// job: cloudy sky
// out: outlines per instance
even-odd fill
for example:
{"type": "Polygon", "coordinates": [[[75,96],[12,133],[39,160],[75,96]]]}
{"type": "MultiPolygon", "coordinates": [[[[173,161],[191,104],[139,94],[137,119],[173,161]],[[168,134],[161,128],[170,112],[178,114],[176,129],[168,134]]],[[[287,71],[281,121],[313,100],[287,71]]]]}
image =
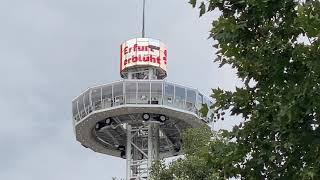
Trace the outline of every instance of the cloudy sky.
{"type": "MultiPolygon", "coordinates": [[[[140,36],[141,23],[141,0],[26,0],[0,0],[0,7],[0,123],[0,180],[69,180],[74,179],[81,180],[108,179],[125,176],[125,161],[120,159],[98,154],[88,149],[83,148],[75,139],[71,122],[71,100],[90,86],[107,83],[120,79],[119,72],[119,47],[122,42],[128,39],[140,36]]],[[[213,40],[207,40],[212,19],[219,14],[211,14],[199,19],[198,12],[189,5],[186,0],[147,0],[147,36],[160,39],[168,45],[169,51],[169,71],[168,81],[195,87],[209,95],[211,88],[220,87],[226,89],[233,89],[239,82],[230,68],[218,69],[217,65],[212,62],[214,58],[213,40]]],[[[231,128],[232,120],[223,124],[217,124],[216,128],[231,128]]]]}

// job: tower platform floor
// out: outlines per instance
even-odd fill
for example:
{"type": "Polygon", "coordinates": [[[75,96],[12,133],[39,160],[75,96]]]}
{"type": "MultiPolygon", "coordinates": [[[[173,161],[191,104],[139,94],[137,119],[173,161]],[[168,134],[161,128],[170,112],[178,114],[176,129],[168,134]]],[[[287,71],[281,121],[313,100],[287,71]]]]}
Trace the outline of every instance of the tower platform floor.
{"type": "MultiPolygon", "coordinates": [[[[97,86],[89,89],[73,100],[73,121],[76,138],[82,145],[93,150],[93,151],[113,156],[125,158],[125,148],[127,144],[127,124],[134,128],[144,127],[150,121],[159,121],[160,126],[159,147],[159,154],[160,158],[171,157],[181,154],[182,141],[181,136],[186,129],[199,127],[208,123],[212,120],[211,111],[205,117],[199,112],[203,104],[211,106],[213,102],[210,101],[195,89],[175,84],[160,80],[125,80],[105,85],[97,86]],[[150,119],[144,119],[144,114],[148,114],[150,119]],[[164,115],[165,119],[159,117],[164,115]]],[[[143,151],[144,143],[147,147],[147,142],[144,142],[143,133],[135,141],[143,151]]]]}

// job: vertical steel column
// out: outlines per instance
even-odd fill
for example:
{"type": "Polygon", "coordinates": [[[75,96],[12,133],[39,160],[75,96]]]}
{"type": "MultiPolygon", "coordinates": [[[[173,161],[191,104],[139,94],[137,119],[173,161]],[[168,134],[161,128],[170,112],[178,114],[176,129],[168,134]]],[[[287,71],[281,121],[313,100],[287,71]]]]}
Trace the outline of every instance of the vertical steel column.
{"type": "Polygon", "coordinates": [[[131,129],[132,128],[131,125],[127,124],[127,139],[126,154],[126,179],[129,180],[130,180],[131,172],[131,154],[132,156],[131,151],[132,153],[131,148],[131,141],[132,137],[130,136],[132,136],[131,129]]]}
{"type": "Polygon", "coordinates": [[[159,160],[159,147],[160,149],[159,140],[159,122],[151,121],[150,121],[148,125],[148,176],[150,175],[150,171],[152,166],[154,162],[155,161],[159,160]]]}

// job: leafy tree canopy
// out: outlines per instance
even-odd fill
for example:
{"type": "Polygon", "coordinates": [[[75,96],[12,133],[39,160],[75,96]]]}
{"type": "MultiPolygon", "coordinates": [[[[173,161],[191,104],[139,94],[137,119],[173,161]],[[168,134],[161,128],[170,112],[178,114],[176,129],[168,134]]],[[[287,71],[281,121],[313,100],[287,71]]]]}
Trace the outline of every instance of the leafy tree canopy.
{"type": "MultiPolygon", "coordinates": [[[[186,145],[186,156],[169,166],[159,165],[155,174],[154,179],[219,179],[226,179],[234,177],[242,179],[320,179],[320,131],[319,127],[320,113],[320,0],[308,0],[304,1],[292,0],[190,0],[190,4],[194,7],[199,7],[200,16],[217,9],[223,13],[217,21],[213,21],[210,37],[218,41],[214,47],[218,49],[216,62],[222,66],[228,64],[237,70],[237,75],[244,83],[244,87],[239,87],[233,92],[214,88],[212,96],[216,101],[213,107],[217,118],[222,113],[230,110],[231,115],[242,116],[245,122],[234,127],[232,131],[217,135],[210,139],[205,139],[206,143],[196,149],[201,141],[196,140],[184,141],[186,145]],[[189,147],[193,147],[194,151],[189,152],[189,147]]],[[[194,138],[195,130],[185,136],[194,138]]],[[[200,133],[199,137],[207,137],[200,133]]]]}

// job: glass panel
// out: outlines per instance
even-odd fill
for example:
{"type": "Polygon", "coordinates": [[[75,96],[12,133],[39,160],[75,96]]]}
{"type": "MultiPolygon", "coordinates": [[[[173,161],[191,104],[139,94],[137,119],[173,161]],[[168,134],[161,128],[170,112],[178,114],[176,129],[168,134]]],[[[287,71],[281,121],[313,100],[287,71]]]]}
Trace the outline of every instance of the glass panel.
{"type": "Polygon", "coordinates": [[[165,105],[171,105],[171,106],[173,105],[174,93],[174,86],[171,84],[165,83],[165,87],[164,90],[165,88],[164,100],[163,100],[165,105]]]}
{"type": "Polygon", "coordinates": [[[72,111],[74,120],[79,121],[80,119],[78,112],[78,110],[77,106],[78,100],[76,100],[72,102],[72,111]]]}
{"type": "Polygon", "coordinates": [[[121,82],[119,83],[117,83],[113,84],[113,97],[122,96],[123,96],[123,83],[121,82]]]}
{"type": "Polygon", "coordinates": [[[83,101],[84,95],[81,95],[78,99],[78,106],[80,118],[84,118],[86,115],[86,114],[83,101]]]}
{"type": "Polygon", "coordinates": [[[101,104],[102,102],[101,106],[103,106],[100,108],[109,108],[113,106],[112,93],[112,86],[110,85],[106,86],[103,86],[102,89],[102,100],[101,104]]]}
{"type": "Polygon", "coordinates": [[[195,112],[196,94],[196,91],[188,89],[187,92],[186,107],[187,110],[193,112],[195,112]]]}
{"type": "Polygon", "coordinates": [[[175,88],[175,105],[180,108],[184,108],[185,106],[186,95],[185,88],[184,88],[177,86],[175,88]]]}
{"type": "Polygon", "coordinates": [[[155,83],[151,83],[151,104],[162,104],[162,83],[158,82],[153,82],[155,83]]]}
{"type": "Polygon", "coordinates": [[[199,93],[197,97],[197,108],[201,108],[203,103],[203,95],[199,93]]]}
{"type": "Polygon", "coordinates": [[[85,94],[84,96],[84,100],[85,110],[87,114],[91,113],[92,111],[92,107],[90,103],[90,92],[92,91],[88,90],[85,94]]]}
{"type": "MultiPolygon", "coordinates": [[[[200,110],[202,108],[203,100],[203,95],[199,93],[198,92],[196,107],[197,110],[200,110]]],[[[197,114],[200,115],[199,111],[197,114]]]]}
{"type": "Polygon", "coordinates": [[[113,86],[113,105],[115,106],[122,105],[124,104],[123,89],[123,82],[119,82],[121,83],[115,83],[113,86]]]}
{"type": "Polygon", "coordinates": [[[140,104],[150,104],[150,83],[148,82],[142,82],[138,83],[138,94],[137,103],[140,104]]]}
{"type": "Polygon", "coordinates": [[[125,85],[126,89],[126,103],[129,104],[136,104],[137,102],[136,96],[137,94],[136,95],[137,91],[137,83],[135,82],[127,82],[125,83],[126,87],[125,85]]]}
{"type": "Polygon", "coordinates": [[[146,71],[141,71],[132,73],[131,79],[149,79],[149,70],[144,70],[146,71]]]}
{"type": "Polygon", "coordinates": [[[92,105],[94,109],[94,110],[98,110],[102,109],[102,103],[101,99],[102,99],[101,93],[102,89],[100,88],[94,88],[91,93],[92,105]]]}
{"type": "Polygon", "coordinates": [[[205,97],[204,98],[204,104],[207,104],[209,108],[212,104],[209,98],[205,97]]]}

